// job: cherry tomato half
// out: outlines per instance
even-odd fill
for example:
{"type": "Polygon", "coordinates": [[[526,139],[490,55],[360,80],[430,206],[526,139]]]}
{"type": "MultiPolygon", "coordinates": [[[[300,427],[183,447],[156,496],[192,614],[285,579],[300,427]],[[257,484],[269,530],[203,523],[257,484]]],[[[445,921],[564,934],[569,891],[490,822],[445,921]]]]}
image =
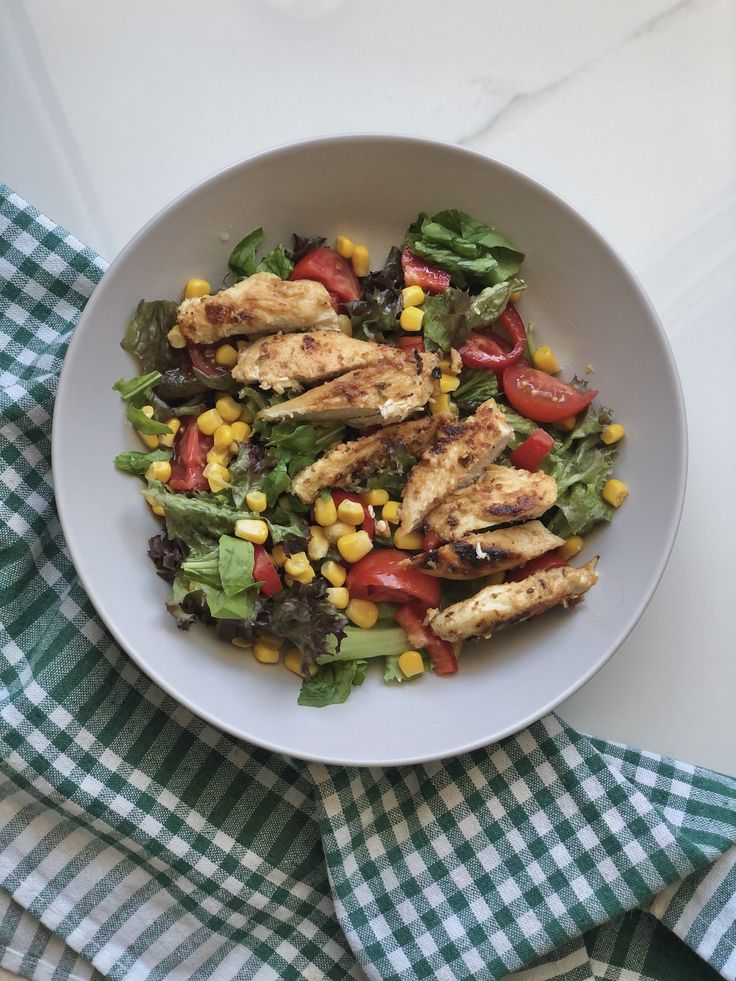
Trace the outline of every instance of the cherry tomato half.
{"type": "Polygon", "coordinates": [[[554,423],[577,414],[589,405],[599,392],[595,391],[582,392],[574,387],[530,366],[523,362],[510,366],[504,370],[502,382],[505,394],[514,409],[528,418],[538,422],[554,423]]]}
{"type": "Polygon", "coordinates": [[[463,346],[458,350],[464,365],[472,368],[487,369],[499,373],[522,359],[527,341],[524,323],[513,305],[509,304],[493,325],[500,327],[508,337],[508,342],[490,327],[477,329],[472,332],[463,346]]]}
{"type": "Polygon", "coordinates": [[[305,255],[295,266],[289,279],[294,280],[306,279],[318,281],[323,284],[328,291],[342,303],[357,300],[360,296],[360,285],[350,265],[333,249],[326,247],[321,247],[305,255]]]}
{"type": "Polygon", "coordinates": [[[415,337],[407,335],[403,335],[398,338],[397,343],[397,347],[407,352],[416,351],[421,354],[425,350],[424,340],[420,337],[415,337]]]}
{"type": "Polygon", "coordinates": [[[378,602],[391,602],[401,604],[412,603],[423,609],[438,606],[440,601],[440,581],[419,571],[401,566],[402,561],[411,557],[410,553],[392,549],[380,549],[369,553],[352,566],[347,576],[346,585],[351,597],[378,602]]]}
{"type": "Polygon", "coordinates": [[[517,582],[521,581],[534,573],[567,566],[570,563],[560,558],[553,550],[529,561],[523,565],[514,569],[508,570],[505,578],[507,582],[517,582]]]}
{"type": "Polygon", "coordinates": [[[511,452],[509,459],[512,466],[530,471],[537,471],[554,444],[554,438],[543,429],[536,428],[527,439],[511,452]]]}
{"type": "Polygon", "coordinates": [[[197,426],[196,417],[190,415],[182,418],[180,428],[175,438],[173,457],[171,463],[171,475],[168,486],[174,491],[205,491],[209,489],[209,484],[203,474],[207,454],[213,447],[213,437],[203,434],[197,426]]]}
{"type": "Polygon", "coordinates": [[[450,285],[451,277],[449,273],[423,261],[410,252],[405,246],[402,251],[401,261],[406,286],[417,285],[427,292],[437,294],[444,292],[450,285]]]}
{"type": "Polygon", "coordinates": [[[261,545],[255,544],[254,549],[253,579],[260,584],[260,592],[267,598],[272,597],[282,589],[282,584],[279,576],[266,549],[261,545]]]}
{"type": "Polygon", "coordinates": [[[193,367],[202,374],[208,377],[214,377],[223,376],[228,374],[228,369],[218,366],[214,360],[216,349],[216,345],[197,345],[187,343],[187,350],[193,367]]]}
{"type": "Polygon", "coordinates": [[[394,617],[406,634],[409,642],[414,649],[426,649],[434,665],[436,674],[441,675],[456,673],[458,669],[458,664],[452,644],[440,638],[424,623],[425,610],[421,607],[413,604],[398,607],[394,617]]]}

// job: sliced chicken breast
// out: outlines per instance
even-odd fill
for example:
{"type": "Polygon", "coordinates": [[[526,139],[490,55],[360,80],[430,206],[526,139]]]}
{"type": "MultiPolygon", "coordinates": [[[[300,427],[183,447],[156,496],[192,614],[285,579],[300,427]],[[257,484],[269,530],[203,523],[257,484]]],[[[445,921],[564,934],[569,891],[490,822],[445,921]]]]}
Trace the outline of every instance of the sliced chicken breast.
{"type": "Polygon", "coordinates": [[[322,284],[308,280],[286,281],[271,273],[256,274],[229,288],[212,295],[184,300],[178,308],[177,322],[182,333],[188,341],[198,344],[210,344],[233,335],[253,336],[301,330],[339,329],[338,319],[331,302],[329,294],[322,284]]]}
{"type": "Polygon", "coordinates": [[[531,521],[524,524],[469,536],[415,556],[405,561],[403,565],[423,571],[430,575],[455,580],[473,579],[519,566],[563,544],[565,540],[551,533],[540,521],[531,521]]]}
{"type": "Polygon", "coordinates": [[[584,566],[577,568],[569,566],[537,572],[521,581],[488,586],[469,599],[452,605],[441,611],[433,610],[428,611],[426,622],[439,637],[451,642],[478,637],[487,638],[499,630],[535,616],[557,605],[571,607],[580,602],[584,594],[599,580],[596,570],[597,556],[584,566]]]}
{"type": "Polygon", "coordinates": [[[362,488],[366,485],[368,478],[378,470],[388,465],[393,457],[403,452],[418,458],[432,442],[444,416],[437,415],[424,417],[388,426],[372,434],[334,446],[312,465],[299,472],[292,480],[291,491],[305,503],[313,503],[322,488],[333,487],[348,489],[362,488]]]}
{"type": "Polygon", "coordinates": [[[475,414],[461,422],[447,420],[438,431],[436,439],[410,473],[405,486],[401,510],[401,532],[407,533],[419,527],[425,516],[451,493],[472,483],[502,451],[512,437],[513,431],[500,407],[491,399],[479,405],[475,414]]]}
{"type": "Polygon", "coordinates": [[[274,335],[260,338],[240,351],[237,364],[231,372],[234,378],[247,384],[257,383],[262,388],[281,393],[286,389],[318,383],[366,365],[391,357],[397,353],[395,348],[349,337],[340,331],[324,330],[313,332],[274,335]]]}
{"type": "Polygon", "coordinates": [[[400,422],[422,410],[438,389],[436,356],[427,354],[413,356],[404,352],[397,351],[377,362],[349,372],[333,380],[311,389],[288,401],[262,409],[258,416],[265,420],[294,419],[320,421],[341,420],[356,428],[366,428],[400,422]]]}
{"type": "Polygon", "coordinates": [[[541,472],[532,472],[493,464],[488,467],[479,479],[469,487],[450,495],[427,515],[425,523],[427,530],[436,533],[443,542],[461,538],[474,531],[514,522],[528,521],[544,514],[557,500],[557,484],[553,477],[541,472]]]}

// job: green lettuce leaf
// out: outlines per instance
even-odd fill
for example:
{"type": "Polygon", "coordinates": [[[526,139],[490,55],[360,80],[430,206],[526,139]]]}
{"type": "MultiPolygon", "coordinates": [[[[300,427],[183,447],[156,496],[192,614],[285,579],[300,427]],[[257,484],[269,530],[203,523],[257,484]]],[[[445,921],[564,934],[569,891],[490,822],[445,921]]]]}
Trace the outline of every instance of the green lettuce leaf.
{"type": "Polygon", "coordinates": [[[294,263],[288,258],[284,245],[280,244],[262,258],[256,267],[256,272],[268,272],[276,275],[283,280],[287,280],[293,271],[294,263]]]}
{"type": "Polygon", "coordinates": [[[127,410],[127,419],[136,430],[145,435],[158,435],[169,434],[173,431],[167,425],[145,415],[141,409],[129,402],[127,410]]]}
{"type": "Polygon", "coordinates": [[[114,459],[114,466],[120,471],[138,476],[143,476],[151,463],[161,461],[167,461],[171,459],[172,451],[168,449],[159,449],[146,453],[135,451],[120,452],[114,459]]]}
{"type": "Polygon", "coordinates": [[[403,270],[401,264],[401,251],[393,246],[382,269],[377,272],[372,272],[361,281],[361,298],[346,304],[346,310],[350,317],[353,330],[353,336],[359,339],[373,339],[376,335],[396,330],[398,326],[397,318],[401,311],[401,298],[400,291],[403,284],[403,270]]]}
{"type": "Polygon", "coordinates": [[[489,399],[497,397],[499,392],[497,376],[491,371],[479,369],[472,369],[464,367],[459,376],[460,384],[453,394],[453,398],[461,411],[465,413],[474,413],[478,406],[489,399]]]}
{"type": "Polygon", "coordinates": [[[253,430],[270,450],[277,463],[284,463],[289,475],[293,476],[302,469],[312,464],[322,452],[343,439],[345,428],[342,423],[337,422],[327,425],[317,426],[285,420],[274,425],[257,421],[253,430]]]}
{"type": "Polygon", "coordinates": [[[366,481],[364,485],[357,486],[353,489],[361,492],[373,489],[385,489],[389,495],[390,499],[397,500],[401,498],[409,472],[416,462],[416,458],[404,449],[398,448],[392,452],[391,459],[386,466],[376,469],[366,481]]]}
{"type": "Polygon", "coordinates": [[[433,351],[439,349],[447,352],[452,347],[460,347],[468,337],[471,329],[471,323],[468,317],[472,299],[469,294],[458,289],[449,288],[444,292],[435,296],[427,296],[422,306],[424,317],[422,322],[425,344],[428,350],[433,351]]]}
{"type": "Polygon", "coordinates": [[[224,493],[216,495],[203,492],[189,496],[170,492],[164,485],[157,481],[149,481],[148,489],[144,493],[145,497],[164,508],[168,538],[182,540],[191,550],[200,551],[212,548],[214,542],[222,535],[233,535],[236,521],[243,518],[259,517],[251,511],[233,508],[224,493]]]}
{"type": "Polygon", "coordinates": [[[309,253],[323,246],[327,239],[322,236],[303,236],[293,233],[293,246],[291,250],[286,250],[287,257],[295,264],[296,264],[309,253]]]}
{"type": "Polygon", "coordinates": [[[141,300],[126,330],[121,346],[139,359],[143,373],[158,370],[163,372],[181,365],[182,353],[173,348],[168,342],[167,333],[176,324],[178,304],[174,301],[164,300],[149,301],[141,300]]]}
{"type": "Polygon", "coordinates": [[[256,263],[255,259],[256,253],[262,244],[265,238],[262,227],[258,227],[243,238],[234,248],[227,262],[231,270],[241,277],[247,277],[256,273],[256,263]]]}
{"type": "Polygon", "coordinates": [[[134,404],[138,404],[138,396],[146,397],[152,388],[161,380],[162,376],[158,370],[154,370],[144,374],[133,378],[129,380],[119,379],[113,386],[113,390],[118,391],[122,399],[127,402],[135,400],[134,404]]]}
{"type": "Polygon", "coordinates": [[[383,656],[398,655],[407,649],[408,641],[405,632],[393,621],[393,609],[390,621],[381,621],[369,631],[349,626],[345,627],[345,635],[341,642],[339,652],[320,656],[318,664],[326,664],[345,660],[368,659],[383,656]]]}
{"type": "Polygon", "coordinates": [[[598,522],[611,520],[613,509],[601,496],[602,487],[610,477],[617,452],[616,445],[607,446],[600,441],[600,431],[611,421],[611,414],[606,410],[596,410],[591,406],[577,426],[561,444],[556,444],[543,464],[543,469],[556,479],[558,486],[558,498],[549,525],[550,530],[562,537],[586,533],[598,522]]]}
{"type": "Polygon", "coordinates": [[[241,539],[229,536],[222,536],[219,541],[218,556],[218,564],[220,580],[223,590],[227,596],[233,596],[244,590],[253,586],[254,547],[252,543],[241,539]]]}
{"type": "MultiPolygon", "coordinates": [[[[217,619],[249,620],[253,613],[257,592],[253,578],[254,548],[252,543],[229,536],[224,535],[219,538],[217,549],[188,558],[181,566],[181,572],[189,583],[194,582],[199,584],[207,602],[211,616],[217,619]]],[[[180,582],[174,589],[172,603],[180,606],[184,599],[176,597],[183,587],[180,582]]]]}
{"type": "Polygon", "coordinates": [[[298,702],[299,706],[318,707],[324,707],[328,705],[343,703],[349,696],[353,687],[362,684],[365,676],[365,661],[355,660],[346,662],[340,662],[320,667],[312,677],[303,680],[298,702]]]}
{"type": "Polygon", "coordinates": [[[504,236],[463,212],[455,209],[449,209],[430,217],[423,213],[409,229],[405,240],[411,252],[449,272],[454,286],[461,288],[472,287],[481,288],[497,284],[509,279],[517,273],[524,258],[523,254],[504,236]]]}

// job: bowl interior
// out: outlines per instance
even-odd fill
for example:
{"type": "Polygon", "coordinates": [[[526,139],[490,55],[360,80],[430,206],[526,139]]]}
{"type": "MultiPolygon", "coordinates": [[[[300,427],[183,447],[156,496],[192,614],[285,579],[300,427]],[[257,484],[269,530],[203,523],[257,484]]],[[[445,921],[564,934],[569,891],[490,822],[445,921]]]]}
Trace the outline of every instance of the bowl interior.
{"type": "Polygon", "coordinates": [[[650,599],[673,544],[684,493],[686,441],[681,392],[670,349],[652,308],[634,278],[601,237],[577,213],[543,187],[511,169],[478,154],[445,145],[392,137],[350,137],[316,141],[275,150],[232,167],[196,186],[152,220],[115,261],[94,294],[77,329],[63,370],[54,421],[54,470],[59,511],[75,565],[96,608],[122,646],[169,693],[207,720],[248,741],[295,756],[345,764],[390,765],[443,757],[495,740],[538,718],[585,682],[621,644],[650,599]],[[448,679],[427,676],[412,684],[385,686],[376,667],[345,704],[318,710],[297,707],[298,681],[285,670],[261,665],[200,629],[180,633],[163,607],[169,589],[155,575],[144,550],[158,526],[140,497],[138,481],[103,466],[91,496],[85,466],[91,441],[109,461],[121,448],[138,448],[111,384],[137,370],[118,342],[139,298],[176,298],[189,277],[202,276],[219,285],[233,244],[254,226],[263,225],[269,245],[288,240],[291,233],[349,236],[368,245],[376,266],[418,213],[456,206],[499,227],[527,253],[523,273],[529,285],[519,309],[536,326],[537,337],[552,345],[567,377],[593,366],[590,381],[630,434],[622,447],[616,474],[630,485],[631,495],[612,523],[589,536],[581,561],[600,553],[600,583],[573,612],[556,611],[463,650],[460,674],[448,679]]]}

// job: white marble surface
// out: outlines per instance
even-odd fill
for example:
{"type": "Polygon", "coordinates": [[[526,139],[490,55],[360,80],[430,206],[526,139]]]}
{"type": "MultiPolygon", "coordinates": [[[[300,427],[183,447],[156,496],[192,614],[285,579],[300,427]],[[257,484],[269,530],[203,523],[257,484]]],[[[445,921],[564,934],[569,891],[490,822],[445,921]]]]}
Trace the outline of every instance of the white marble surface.
{"type": "Polygon", "coordinates": [[[5,0],[0,15],[0,178],[110,258],[156,209],[200,177],[253,152],[306,136],[352,131],[401,132],[463,143],[516,165],[566,197],[609,237],[641,278],[662,317],[680,368],[690,418],[690,480],[680,535],[660,588],[640,623],[612,661],[559,711],[576,727],[727,771],[736,772],[736,653],[731,622],[736,590],[734,525],[728,519],[736,478],[734,427],[736,180],[736,6],[729,0],[620,0],[615,4],[577,0],[497,2],[493,0],[375,0],[371,5],[332,0],[211,0],[207,5],[171,0],[102,4],[89,0],[5,0]]]}

